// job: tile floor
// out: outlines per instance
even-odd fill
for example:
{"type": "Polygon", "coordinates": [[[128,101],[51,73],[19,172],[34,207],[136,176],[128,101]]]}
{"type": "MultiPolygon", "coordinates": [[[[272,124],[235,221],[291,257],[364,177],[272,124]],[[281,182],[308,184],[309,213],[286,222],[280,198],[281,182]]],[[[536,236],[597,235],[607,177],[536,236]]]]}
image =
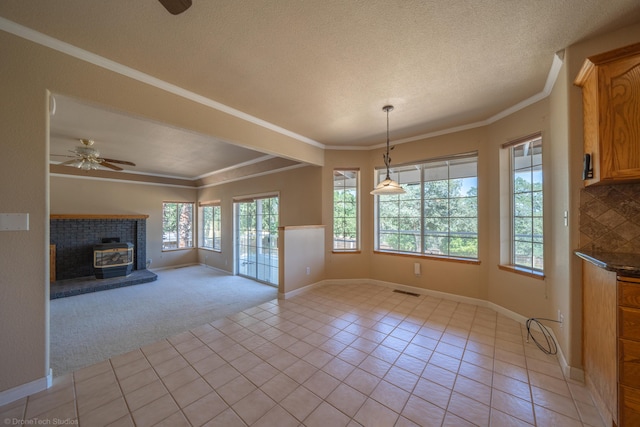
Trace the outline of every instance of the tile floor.
{"type": "Polygon", "coordinates": [[[352,284],[322,286],[287,300],[275,300],[55,379],[52,388],[0,408],[0,418],[7,425],[159,426],[305,426],[310,427],[367,426],[603,426],[602,422],[584,385],[564,378],[556,358],[545,354],[532,343],[526,343],[526,329],[520,324],[489,309],[428,296],[413,296],[396,293],[385,287],[352,284]]]}

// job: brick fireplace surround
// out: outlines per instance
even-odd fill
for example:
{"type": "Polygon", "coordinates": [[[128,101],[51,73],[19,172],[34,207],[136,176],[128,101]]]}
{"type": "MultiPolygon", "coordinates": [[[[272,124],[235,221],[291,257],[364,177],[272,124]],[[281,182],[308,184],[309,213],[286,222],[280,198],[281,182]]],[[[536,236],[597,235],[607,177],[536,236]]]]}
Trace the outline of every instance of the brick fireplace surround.
{"type": "Polygon", "coordinates": [[[146,270],[146,223],[147,215],[62,215],[58,214],[50,216],[50,243],[55,246],[55,266],[51,266],[55,271],[55,279],[51,286],[51,299],[55,298],[90,292],[152,281],[156,279],[156,275],[146,270]],[[102,243],[102,238],[117,238],[124,243],[128,242],[134,244],[134,255],[133,272],[131,276],[101,280],[95,279],[95,273],[93,265],[93,246],[102,243]]]}

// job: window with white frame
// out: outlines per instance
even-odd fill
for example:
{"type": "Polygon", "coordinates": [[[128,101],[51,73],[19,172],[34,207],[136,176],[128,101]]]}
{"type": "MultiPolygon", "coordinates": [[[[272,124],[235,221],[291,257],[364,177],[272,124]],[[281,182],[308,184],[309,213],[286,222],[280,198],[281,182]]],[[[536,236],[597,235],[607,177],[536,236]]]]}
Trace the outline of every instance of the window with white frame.
{"type": "Polygon", "coordinates": [[[193,233],[193,219],[194,203],[190,202],[163,202],[163,237],[162,250],[170,250],[190,248],[194,248],[193,233]]]}
{"type": "Polygon", "coordinates": [[[503,147],[508,148],[510,152],[511,198],[511,262],[513,266],[539,272],[544,272],[544,243],[543,220],[543,193],[542,138],[539,133],[525,138],[505,144],[503,147]]]}
{"type": "Polygon", "coordinates": [[[219,251],[221,250],[221,207],[219,202],[212,202],[210,203],[202,203],[200,206],[201,230],[200,237],[200,247],[207,249],[219,251]]]}
{"type": "Polygon", "coordinates": [[[333,206],[334,210],[333,219],[333,251],[359,251],[359,170],[355,169],[336,169],[333,173],[333,206]]]}
{"type": "MultiPolygon", "coordinates": [[[[405,194],[376,196],[376,250],[453,258],[478,259],[478,235],[477,152],[424,161],[419,163],[394,167],[391,178],[397,181],[405,190],[405,194]]],[[[379,182],[385,179],[386,170],[377,170],[375,181],[379,182]]]]}

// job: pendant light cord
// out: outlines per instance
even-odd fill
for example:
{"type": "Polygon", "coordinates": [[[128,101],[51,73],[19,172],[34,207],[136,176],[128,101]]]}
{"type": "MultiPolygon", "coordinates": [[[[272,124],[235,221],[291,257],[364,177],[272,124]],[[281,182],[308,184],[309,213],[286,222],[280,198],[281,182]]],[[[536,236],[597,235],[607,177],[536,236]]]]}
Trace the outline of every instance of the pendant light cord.
{"type": "Polygon", "coordinates": [[[386,180],[390,180],[390,165],[391,161],[390,156],[390,151],[389,116],[389,112],[393,110],[394,106],[388,105],[383,107],[383,109],[386,113],[387,117],[387,123],[386,146],[386,153],[383,157],[386,168],[386,180]]]}

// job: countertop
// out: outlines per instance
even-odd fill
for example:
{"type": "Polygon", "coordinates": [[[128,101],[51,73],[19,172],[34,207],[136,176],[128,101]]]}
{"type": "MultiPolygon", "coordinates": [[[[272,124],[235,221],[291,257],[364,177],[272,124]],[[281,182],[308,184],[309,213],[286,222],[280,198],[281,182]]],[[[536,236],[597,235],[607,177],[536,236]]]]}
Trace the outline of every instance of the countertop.
{"type": "Polygon", "coordinates": [[[578,250],[574,253],[579,257],[601,268],[615,272],[621,276],[625,276],[640,277],[640,254],[634,253],[593,252],[584,250],[578,250]]]}

